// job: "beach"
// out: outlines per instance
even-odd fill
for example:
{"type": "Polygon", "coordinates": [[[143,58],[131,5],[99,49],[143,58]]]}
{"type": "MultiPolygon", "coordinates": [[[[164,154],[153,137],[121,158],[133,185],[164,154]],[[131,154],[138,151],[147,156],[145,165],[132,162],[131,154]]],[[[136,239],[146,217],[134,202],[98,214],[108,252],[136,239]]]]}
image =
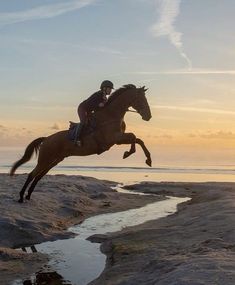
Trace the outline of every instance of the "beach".
{"type": "Polygon", "coordinates": [[[117,183],[88,177],[69,175],[48,175],[41,180],[32,196],[32,200],[21,204],[17,203],[18,193],[27,175],[21,174],[11,178],[6,174],[0,174],[1,183],[0,200],[1,217],[0,246],[0,284],[10,284],[14,279],[26,278],[38,270],[49,261],[49,256],[39,253],[30,254],[12,249],[26,246],[30,246],[44,241],[69,238],[74,235],[67,231],[68,227],[80,223],[88,217],[99,214],[121,211],[140,207],[152,202],[163,200],[166,196],[189,197],[190,201],[180,204],[176,213],[160,219],[147,222],[143,224],[127,228],[115,233],[90,237],[91,241],[101,242],[101,251],[107,255],[106,266],[102,274],[89,284],[95,285],[136,284],[196,284],[234,284],[235,278],[235,223],[234,219],[235,209],[235,184],[223,182],[219,183],[159,182],[145,182],[124,187],[128,189],[147,193],[152,195],[136,195],[117,193],[112,187],[117,183]]]}
{"type": "Polygon", "coordinates": [[[235,285],[235,79],[235,39],[231,32],[235,22],[235,1],[132,0],[124,1],[80,0],[6,1],[0,2],[1,57],[0,154],[0,285],[235,285]]]}
{"type": "Polygon", "coordinates": [[[111,212],[115,212],[139,207],[155,201],[162,200],[164,196],[142,196],[118,193],[110,187],[118,184],[114,182],[101,180],[90,177],[67,175],[46,175],[40,182],[33,193],[30,201],[26,201],[22,204],[18,203],[19,192],[28,175],[22,174],[11,177],[7,174],[0,174],[0,180],[1,184],[0,193],[0,209],[1,215],[0,222],[1,226],[0,235],[0,283],[5,285],[18,278],[22,278],[26,277],[40,269],[40,267],[48,262],[48,257],[39,253],[30,254],[12,249],[34,245],[42,242],[68,238],[75,235],[67,230],[70,226],[81,223],[85,219],[93,215],[111,212]]]}
{"type": "Polygon", "coordinates": [[[185,285],[192,284],[196,285],[221,284],[231,285],[235,283],[235,189],[235,183],[150,183],[146,182],[139,185],[134,185],[126,188],[151,193],[183,197],[187,196],[192,198],[190,201],[179,205],[178,212],[165,218],[145,223],[135,227],[126,229],[121,232],[106,236],[106,241],[102,243],[101,249],[107,256],[106,268],[102,274],[92,285],[105,284],[126,284],[130,285],[139,284],[148,285],[152,284],[163,285],[185,285]]]}

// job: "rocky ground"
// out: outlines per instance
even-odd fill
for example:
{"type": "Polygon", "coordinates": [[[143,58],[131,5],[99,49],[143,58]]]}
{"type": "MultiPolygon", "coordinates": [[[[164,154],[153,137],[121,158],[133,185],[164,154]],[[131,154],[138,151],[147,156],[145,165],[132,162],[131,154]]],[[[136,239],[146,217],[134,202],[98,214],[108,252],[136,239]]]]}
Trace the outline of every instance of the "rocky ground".
{"type": "Polygon", "coordinates": [[[222,285],[235,285],[235,184],[231,183],[157,183],[145,182],[138,185],[134,185],[126,188],[150,193],[183,197],[192,197],[190,201],[179,205],[178,212],[172,215],[121,231],[102,238],[103,242],[101,247],[103,252],[107,255],[107,262],[106,267],[101,276],[89,284],[96,285],[154,285],[222,285]]]}
{"type": "MultiPolygon", "coordinates": [[[[26,175],[17,175],[12,178],[5,174],[0,174],[0,209],[1,213],[0,222],[0,285],[6,285],[18,278],[23,278],[36,271],[50,259],[46,256],[39,253],[27,254],[13,249],[22,246],[27,246],[44,241],[70,237],[71,233],[65,231],[69,226],[80,223],[87,217],[100,213],[119,211],[142,206],[148,203],[159,200],[166,196],[191,197],[190,201],[179,205],[177,213],[133,227],[126,228],[119,232],[98,237],[102,250],[107,256],[106,267],[100,277],[89,284],[96,285],[190,285],[235,285],[235,183],[164,183],[145,182],[127,187],[127,189],[159,195],[143,196],[117,193],[111,188],[115,183],[86,177],[58,175],[46,176],[39,184],[32,196],[32,200],[21,204],[17,203],[18,193],[26,178],[26,175]]],[[[97,237],[91,237],[90,240],[96,241],[97,237]]]]}
{"type": "Polygon", "coordinates": [[[92,178],[79,176],[51,175],[45,176],[39,183],[34,192],[30,201],[26,201],[22,204],[18,203],[20,189],[24,183],[27,176],[23,174],[10,177],[6,174],[0,174],[0,281],[0,285],[6,285],[18,278],[23,278],[36,271],[44,264],[48,262],[48,257],[39,253],[29,254],[15,250],[14,248],[33,245],[44,241],[53,240],[71,237],[71,233],[67,232],[67,228],[72,225],[80,223],[87,217],[97,214],[126,210],[132,208],[136,208],[161,199],[161,197],[153,196],[140,196],[118,193],[110,187],[117,184],[113,182],[103,181],[92,178]]]}

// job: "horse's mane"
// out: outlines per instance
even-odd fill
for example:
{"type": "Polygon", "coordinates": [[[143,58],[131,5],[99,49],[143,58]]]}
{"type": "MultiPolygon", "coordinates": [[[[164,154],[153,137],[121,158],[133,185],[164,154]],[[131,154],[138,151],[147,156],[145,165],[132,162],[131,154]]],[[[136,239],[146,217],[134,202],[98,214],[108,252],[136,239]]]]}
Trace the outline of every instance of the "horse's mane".
{"type": "Polygon", "coordinates": [[[117,97],[125,91],[129,89],[136,89],[136,86],[132,84],[128,84],[124,85],[120,88],[116,90],[112,93],[108,99],[107,103],[105,104],[107,105],[114,101],[117,97]]]}

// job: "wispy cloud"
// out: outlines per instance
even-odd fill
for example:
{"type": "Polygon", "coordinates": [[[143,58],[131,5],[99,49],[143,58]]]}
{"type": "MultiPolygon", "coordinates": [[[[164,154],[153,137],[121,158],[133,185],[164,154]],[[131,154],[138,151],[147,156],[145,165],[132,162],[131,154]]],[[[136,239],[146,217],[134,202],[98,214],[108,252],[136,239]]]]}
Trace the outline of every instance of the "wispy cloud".
{"type": "Polygon", "coordinates": [[[86,45],[82,43],[80,44],[67,42],[55,41],[43,40],[27,39],[24,39],[17,41],[22,44],[34,46],[44,46],[49,48],[53,48],[53,50],[60,47],[64,48],[79,49],[93,52],[100,53],[111,54],[116,55],[120,55],[123,53],[122,52],[116,49],[110,48],[112,47],[102,46],[98,46],[100,45],[94,46],[86,45]]]}
{"type": "Polygon", "coordinates": [[[43,19],[48,18],[52,18],[66,13],[80,9],[93,3],[95,0],[71,0],[64,3],[62,3],[52,4],[39,6],[34,8],[22,11],[17,12],[5,13],[0,13],[0,26],[3,26],[11,24],[33,20],[43,19]]]}
{"type": "Polygon", "coordinates": [[[184,51],[183,48],[182,37],[182,33],[177,31],[175,26],[175,22],[180,13],[180,8],[181,0],[156,0],[158,9],[159,9],[159,18],[158,22],[153,25],[151,30],[152,30],[153,35],[156,37],[164,36],[168,37],[170,41],[176,48],[179,52],[181,56],[186,62],[189,69],[191,69],[192,65],[191,61],[184,51]]]}
{"type": "Polygon", "coordinates": [[[201,108],[190,107],[186,106],[179,106],[161,105],[154,105],[150,107],[152,108],[159,109],[163,109],[179,111],[190,112],[208,113],[224,115],[235,115],[235,111],[219,109],[201,108]]]}
{"type": "Polygon", "coordinates": [[[220,130],[213,131],[209,130],[205,132],[203,132],[201,131],[188,134],[188,137],[193,138],[197,138],[197,137],[205,139],[235,139],[235,133],[230,131],[220,130]]]}
{"type": "Polygon", "coordinates": [[[60,130],[60,125],[58,123],[54,123],[50,128],[50,129],[55,130],[60,130]]]}
{"type": "Polygon", "coordinates": [[[235,70],[222,70],[204,69],[192,69],[190,70],[179,70],[161,71],[146,71],[132,72],[133,74],[146,75],[235,75],[235,70]]]}

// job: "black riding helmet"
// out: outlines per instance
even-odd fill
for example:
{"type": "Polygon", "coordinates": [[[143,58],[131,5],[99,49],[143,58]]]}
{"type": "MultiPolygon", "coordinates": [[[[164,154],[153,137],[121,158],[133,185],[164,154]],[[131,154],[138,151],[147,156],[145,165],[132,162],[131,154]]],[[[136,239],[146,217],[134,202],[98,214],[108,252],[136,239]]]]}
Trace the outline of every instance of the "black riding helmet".
{"type": "Polygon", "coordinates": [[[114,86],[112,82],[108,80],[104,80],[101,84],[100,89],[103,89],[104,87],[108,87],[112,89],[114,89],[114,86]]]}

